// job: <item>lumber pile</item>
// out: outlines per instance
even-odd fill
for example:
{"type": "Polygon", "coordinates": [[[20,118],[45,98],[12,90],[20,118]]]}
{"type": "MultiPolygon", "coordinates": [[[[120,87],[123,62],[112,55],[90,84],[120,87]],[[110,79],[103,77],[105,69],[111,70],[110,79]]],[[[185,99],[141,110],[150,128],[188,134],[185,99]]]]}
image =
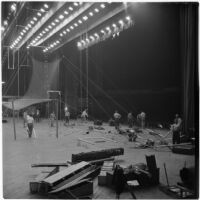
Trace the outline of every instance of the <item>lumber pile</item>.
{"type": "MultiPolygon", "coordinates": [[[[82,162],[69,166],[65,169],[60,171],[58,171],[58,166],[53,169],[49,174],[44,174],[40,175],[30,182],[30,192],[33,193],[37,193],[41,195],[44,195],[50,198],[79,198],[91,196],[93,193],[93,182],[90,180],[95,177],[93,175],[97,176],[96,172],[98,168],[94,165],[89,164],[91,163],[86,162],[82,162]]],[[[32,165],[33,167],[38,166],[36,165],[32,165]]],[[[42,166],[43,167],[44,166],[40,164],[40,166],[42,166]]]]}
{"type": "Polygon", "coordinates": [[[114,156],[123,155],[124,153],[124,148],[113,148],[111,149],[107,149],[99,151],[84,152],[76,154],[72,154],[72,158],[71,159],[72,163],[75,163],[83,161],[88,161],[107,158],[114,156]]]}

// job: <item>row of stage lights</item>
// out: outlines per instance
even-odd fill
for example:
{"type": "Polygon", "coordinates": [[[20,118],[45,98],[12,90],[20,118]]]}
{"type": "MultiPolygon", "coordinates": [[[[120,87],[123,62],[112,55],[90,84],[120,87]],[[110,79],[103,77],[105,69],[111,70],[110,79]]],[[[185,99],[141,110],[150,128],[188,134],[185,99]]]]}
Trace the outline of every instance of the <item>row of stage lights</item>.
{"type": "Polygon", "coordinates": [[[13,13],[15,13],[17,8],[17,4],[16,3],[12,3],[10,7],[10,10],[8,14],[7,19],[3,21],[3,26],[1,28],[2,32],[3,31],[7,28],[8,24],[9,21],[12,14],[13,13]]]}
{"type": "Polygon", "coordinates": [[[27,34],[28,31],[31,30],[32,27],[36,24],[39,19],[41,19],[42,15],[46,12],[47,12],[48,8],[49,8],[48,4],[44,4],[43,6],[37,13],[29,22],[20,33],[16,40],[14,41],[10,47],[12,49],[21,41],[25,34],[27,34]]]}
{"type": "MultiPolygon", "coordinates": [[[[59,33],[60,38],[57,40],[53,42],[47,47],[44,50],[43,48],[43,52],[47,52],[47,51],[52,49],[54,47],[60,43],[62,37],[64,37],[68,33],[72,31],[77,27],[85,22],[90,18],[88,17],[93,17],[95,14],[100,12],[100,9],[104,9],[106,7],[104,3],[102,3],[101,5],[100,3],[100,8],[96,7],[93,12],[91,11],[87,14],[89,15],[84,15],[83,17],[78,19],[73,25],[69,25],[66,29],[59,33]]],[[[58,16],[61,18],[63,18],[63,15],[58,16]]]]}
{"type": "MultiPolygon", "coordinates": [[[[36,42],[38,42],[39,39],[46,34],[47,34],[57,26],[64,20],[66,14],[66,17],[69,13],[74,11],[74,7],[72,5],[70,6],[65,10],[63,14],[61,14],[55,19],[47,26],[35,37],[27,47],[28,49],[31,46],[35,46],[36,42]]],[[[75,2],[72,4],[76,7],[82,4],[82,2],[79,3],[75,2]]],[[[54,45],[59,44],[59,41],[55,41],[55,42],[50,45],[50,46],[54,45]]]]}
{"type": "Polygon", "coordinates": [[[116,35],[120,35],[118,34],[125,29],[129,28],[133,23],[133,22],[130,16],[126,16],[125,20],[121,19],[117,22],[112,24],[113,25],[107,26],[103,29],[100,30],[98,34],[97,32],[88,36],[87,37],[85,40],[81,40],[77,42],[77,48],[78,46],[79,50],[82,50],[88,47],[106,39],[112,36],[115,37],[116,35]]]}

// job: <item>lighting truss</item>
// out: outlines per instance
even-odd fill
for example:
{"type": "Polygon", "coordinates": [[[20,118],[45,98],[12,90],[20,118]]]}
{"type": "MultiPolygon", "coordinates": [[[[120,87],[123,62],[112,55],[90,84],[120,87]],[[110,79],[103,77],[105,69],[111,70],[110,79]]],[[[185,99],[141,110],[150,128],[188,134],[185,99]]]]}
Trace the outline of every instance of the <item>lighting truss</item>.
{"type": "Polygon", "coordinates": [[[125,18],[119,20],[112,23],[113,24],[108,25],[96,32],[92,34],[89,34],[85,39],[77,41],[77,46],[79,50],[82,50],[91,46],[101,41],[103,41],[111,37],[113,37],[113,38],[119,35],[119,33],[126,29],[130,28],[133,24],[133,21],[130,16],[126,16],[125,18]]]}
{"type": "Polygon", "coordinates": [[[27,36],[28,32],[30,32],[37,23],[37,21],[38,21],[42,18],[43,14],[43,13],[47,11],[49,7],[47,4],[44,4],[44,7],[41,8],[40,11],[36,12],[38,13],[34,15],[30,20],[19,34],[18,36],[13,42],[10,46],[11,49],[15,48],[17,44],[18,45],[20,43],[25,36],[26,34],[27,36]]]}
{"type": "MultiPolygon", "coordinates": [[[[63,37],[67,36],[67,34],[73,31],[85,22],[90,18],[94,16],[95,16],[95,14],[99,12],[107,6],[103,3],[101,3],[101,4],[93,9],[93,11],[91,11],[87,14],[76,19],[76,21],[67,25],[67,26],[58,33],[58,39],[49,44],[49,46],[42,51],[45,52],[46,52],[52,49],[56,46],[59,45],[63,38],[63,37]]],[[[69,8],[68,10],[70,10],[69,8]]]]}

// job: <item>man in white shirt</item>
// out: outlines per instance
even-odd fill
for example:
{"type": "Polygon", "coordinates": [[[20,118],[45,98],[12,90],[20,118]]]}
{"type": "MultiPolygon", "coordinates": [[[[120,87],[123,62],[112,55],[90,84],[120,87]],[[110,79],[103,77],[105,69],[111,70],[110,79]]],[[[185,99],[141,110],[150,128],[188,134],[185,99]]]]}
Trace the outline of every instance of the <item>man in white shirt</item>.
{"type": "Polygon", "coordinates": [[[34,120],[32,116],[28,114],[27,115],[27,129],[29,137],[30,138],[31,138],[34,126],[34,120]]]}
{"type": "Polygon", "coordinates": [[[115,123],[115,126],[116,130],[119,130],[119,126],[121,115],[117,112],[119,111],[115,111],[114,115],[113,115],[115,123]]]}
{"type": "Polygon", "coordinates": [[[86,108],[82,113],[81,116],[82,120],[85,121],[86,121],[88,117],[87,110],[86,108]]]}

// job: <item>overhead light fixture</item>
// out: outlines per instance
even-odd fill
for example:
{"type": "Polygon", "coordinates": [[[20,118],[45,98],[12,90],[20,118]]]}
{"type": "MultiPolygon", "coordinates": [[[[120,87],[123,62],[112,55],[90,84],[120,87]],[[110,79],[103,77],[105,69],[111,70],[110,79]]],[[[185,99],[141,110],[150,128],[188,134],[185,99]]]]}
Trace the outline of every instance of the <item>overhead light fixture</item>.
{"type": "Polygon", "coordinates": [[[82,21],[80,20],[78,20],[79,24],[82,24],[82,21]]]}
{"type": "Polygon", "coordinates": [[[130,16],[127,16],[126,18],[129,22],[131,20],[130,16]]]}
{"type": "Polygon", "coordinates": [[[88,14],[91,16],[93,16],[93,13],[91,12],[88,14]]]}
{"type": "Polygon", "coordinates": [[[70,14],[66,11],[63,12],[67,15],[70,14]]]}
{"type": "Polygon", "coordinates": [[[27,30],[30,28],[27,26],[24,28],[27,30]]]}
{"type": "Polygon", "coordinates": [[[104,34],[106,32],[104,30],[100,30],[102,31],[100,32],[104,34]]]}
{"type": "Polygon", "coordinates": [[[78,42],[77,45],[79,47],[83,46],[82,45],[81,42],[78,42]]]}
{"type": "Polygon", "coordinates": [[[116,24],[112,24],[112,25],[115,29],[116,25],[116,24]]]}
{"type": "Polygon", "coordinates": [[[95,8],[95,10],[94,8],[95,12],[97,12],[98,14],[99,10],[100,9],[95,8]]]}
{"type": "Polygon", "coordinates": [[[78,3],[76,2],[74,2],[74,6],[78,6],[78,3]]]}
{"type": "Polygon", "coordinates": [[[50,25],[47,27],[50,29],[53,27],[50,25]]]}
{"type": "Polygon", "coordinates": [[[41,13],[39,12],[36,14],[39,16],[41,16],[41,13]]]}
{"type": "Polygon", "coordinates": [[[62,32],[66,35],[67,34],[66,31],[64,31],[62,32]]]}
{"type": "Polygon", "coordinates": [[[54,25],[55,27],[55,23],[54,22],[51,23],[53,27],[54,25]]]}
{"type": "Polygon", "coordinates": [[[50,8],[49,7],[47,4],[44,4],[45,9],[46,8],[50,8]]]}
{"type": "Polygon", "coordinates": [[[16,4],[14,2],[11,6],[11,10],[12,12],[16,11],[16,4]]]}
{"type": "Polygon", "coordinates": [[[60,34],[61,38],[63,35],[61,32],[60,34]]]}
{"type": "Polygon", "coordinates": [[[26,25],[30,28],[32,27],[31,24],[26,25]]]}
{"type": "Polygon", "coordinates": [[[34,21],[30,21],[31,24],[34,24],[34,21]]]}
{"type": "Polygon", "coordinates": [[[46,29],[44,30],[48,32],[50,30],[48,28],[44,28],[46,29]]]}
{"type": "Polygon", "coordinates": [[[70,29],[67,29],[67,32],[70,32],[70,29]]]}
{"type": "Polygon", "coordinates": [[[122,26],[123,24],[123,20],[119,20],[119,22],[122,26]]]}
{"type": "Polygon", "coordinates": [[[73,30],[75,28],[73,26],[69,26],[71,27],[69,28],[73,30]]]}
{"type": "Polygon", "coordinates": [[[44,29],[42,33],[45,34],[46,32],[44,29]]]}
{"type": "Polygon", "coordinates": [[[40,10],[41,12],[45,12],[45,11],[42,7],[40,10]]]}
{"type": "Polygon", "coordinates": [[[69,10],[73,11],[73,9],[70,5],[69,10]]]}
{"type": "Polygon", "coordinates": [[[33,17],[33,20],[37,21],[37,18],[35,17],[33,17]]]}
{"type": "Polygon", "coordinates": [[[8,25],[8,21],[6,20],[4,20],[3,25],[6,26],[8,25]]]}
{"type": "Polygon", "coordinates": [[[58,23],[60,21],[58,19],[54,19],[56,20],[54,21],[58,23]]]}
{"type": "Polygon", "coordinates": [[[100,4],[101,8],[105,8],[105,4],[101,4],[101,6],[100,4]]]}
{"type": "Polygon", "coordinates": [[[73,23],[75,24],[73,25],[77,27],[79,25],[77,23],[73,23]]]}
{"type": "Polygon", "coordinates": [[[26,33],[26,30],[25,29],[21,32],[26,33]]]}
{"type": "Polygon", "coordinates": [[[23,31],[22,33],[21,31],[20,35],[24,35],[23,31]]]}
{"type": "Polygon", "coordinates": [[[84,16],[83,19],[84,20],[86,21],[88,18],[87,16],[84,16]]]}
{"type": "Polygon", "coordinates": [[[62,15],[60,15],[59,18],[62,19],[65,17],[62,15]]]}

